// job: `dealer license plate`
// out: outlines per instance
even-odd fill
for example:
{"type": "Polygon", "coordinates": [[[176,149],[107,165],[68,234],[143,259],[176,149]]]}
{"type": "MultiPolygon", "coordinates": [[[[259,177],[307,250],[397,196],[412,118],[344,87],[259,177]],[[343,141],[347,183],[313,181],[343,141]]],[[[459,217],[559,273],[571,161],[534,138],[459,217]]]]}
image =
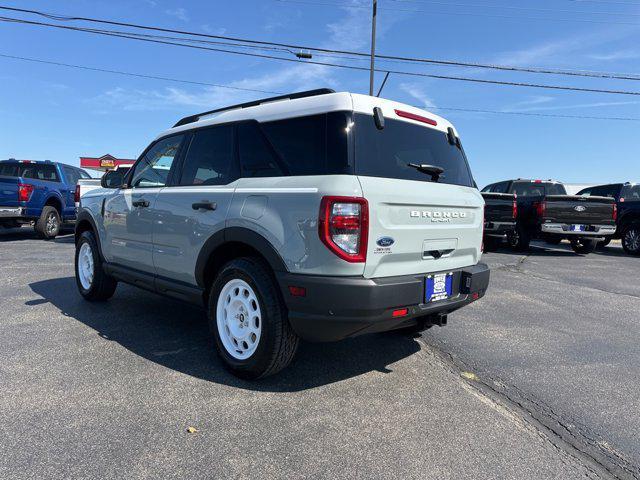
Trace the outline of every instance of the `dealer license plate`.
{"type": "Polygon", "coordinates": [[[453,273],[444,273],[442,274],[428,275],[425,280],[425,303],[428,303],[446,299],[450,297],[452,293],[452,287],[453,273]]]}

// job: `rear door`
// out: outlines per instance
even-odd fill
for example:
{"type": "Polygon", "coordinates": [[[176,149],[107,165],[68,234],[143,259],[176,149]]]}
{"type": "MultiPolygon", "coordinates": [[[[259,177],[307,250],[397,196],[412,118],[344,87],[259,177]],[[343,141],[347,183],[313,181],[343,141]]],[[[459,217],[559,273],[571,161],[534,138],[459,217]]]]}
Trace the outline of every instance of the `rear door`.
{"type": "Polygon", "coordinates": [[[234,128],[231,124],[196,130],[185,148],[186,152],[182,166],[176,174],[175,184],[161,189],[152,210],[153,214],[156,219],[153,232],[153,257],[156,273],[160,276],[195,285],[195,273],[197,258],[205,242],[216,232],[224,228],[227,213],[233,197],[234,186],[238,177],[238,168],[234,150],[234,128]]]}
{"type": "Polygon", "coordinates": [[[377,130],[370,115],[355,114],[355,166],[364,196],[369,203],[369,239],[364,277],[382,277],[452,270],[476,264],[480,257],[484,201],[474,184],[461,146],[449,142],[445,132],[420,123],[386,118],[384,130],[377,130]],[[409,163],[434,165],[445,169],[437,180],[408,166],[409,163]]]}
{"type": "Polygon", "coordinates": [[[113,195],[105,198],[103,206],[104,216],[105,241],[102,246],[108,261],[151,274],[156,272],[153,264],[152,231],[156,220],[154,208],[158,193],[169,181],[175,161],[180,152],[184,136],[180,134],[159,140],[150,146],[137,163],[129,177],[127,188],[120,189],[113,195]]]}

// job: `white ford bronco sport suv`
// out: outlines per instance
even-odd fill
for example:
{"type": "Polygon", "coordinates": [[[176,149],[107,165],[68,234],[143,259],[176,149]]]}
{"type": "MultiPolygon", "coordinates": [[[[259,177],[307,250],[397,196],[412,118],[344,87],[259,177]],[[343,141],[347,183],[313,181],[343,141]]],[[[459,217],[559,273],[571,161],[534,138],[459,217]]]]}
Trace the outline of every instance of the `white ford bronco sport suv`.
{"type": "Polygon", "coordinates": [[[122,180],[104,178],[103,187],[83,195],[75,234],[76,244],[75,269],[79,292],[90,302],[111,298],[119,281],[203,306],[207,310],[212,334],[220,358],[233,373],[246,379],[271,375],[290,364],[300,340],[333,341],[361,334],[407,328],[421,329],[446,323],[447,314],[483,296],[489,283],[489,268],[480,262],[484,203],[472,177],[457,133],[448,121],[417,108],[379,98],[321,89],[233,106],[184,118],[154,140],[122,180]]]}

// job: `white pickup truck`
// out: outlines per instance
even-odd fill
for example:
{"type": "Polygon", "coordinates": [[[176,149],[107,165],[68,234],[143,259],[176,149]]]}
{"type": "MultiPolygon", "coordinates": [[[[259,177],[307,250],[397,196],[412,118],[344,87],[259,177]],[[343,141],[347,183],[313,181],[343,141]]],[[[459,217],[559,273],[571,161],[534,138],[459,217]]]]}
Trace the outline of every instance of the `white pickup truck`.
{"type": "MultiPolygon", "coordinates": [[[[82,178],[78,180],[76,187],[75,203],[76,209],[81,208],[81,198],[87,193],[91,191],[102,187],[101,183],[103,178],[92,178],[86,179],[82,178]]],[[[111,175],[116,175],[110,172],[117,172],[120,174],[119,177],[124,177],[130,169],[130,166],[118,166],[112,171],[106,173],[111,173],[111,175]]]]}

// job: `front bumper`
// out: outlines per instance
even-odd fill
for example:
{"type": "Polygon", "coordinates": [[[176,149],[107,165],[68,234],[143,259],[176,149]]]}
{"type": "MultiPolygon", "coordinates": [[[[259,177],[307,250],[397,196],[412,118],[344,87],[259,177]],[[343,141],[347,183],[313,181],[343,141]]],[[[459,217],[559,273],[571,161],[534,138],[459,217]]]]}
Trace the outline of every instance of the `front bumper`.
{"type": "Polygon", "coordinates": [[[0,218],[18,218],[23,217],[25,213],[25,209],[22,207],[4,207],[0,206],[0,218]]]}
{"type": "Polygon", "coordinates": [[[555,234],[570,237],[601,237],[614,235],[616,231],[616,225],[586,225],[586,229],[582,231],[570,231],[571,225],[558,223],[546,223],[541,225],[541,232],[549,234],[555,234]]]}
{"type": "Polygon", "coordinates": [[[362,334],[385,331],[413,325],[426,317],[446,315],[484,296],[489,284],[490,271],[486,264],[481,264],[453,271],[452,294],[450,298],[425,304],[425,278],[427,274],[371,279],[360,277],[334,277],[305,275],[285,273],[276,275],[289,312],[290,323],[298,335],[307,341],[334,341],[362,334]],[[305,288],[306,296],[292,296],[289,287],[300,287],[305,288]],[[392,317],[393,310],[407,307],[408,315],[396,318],[392,317]]]}

